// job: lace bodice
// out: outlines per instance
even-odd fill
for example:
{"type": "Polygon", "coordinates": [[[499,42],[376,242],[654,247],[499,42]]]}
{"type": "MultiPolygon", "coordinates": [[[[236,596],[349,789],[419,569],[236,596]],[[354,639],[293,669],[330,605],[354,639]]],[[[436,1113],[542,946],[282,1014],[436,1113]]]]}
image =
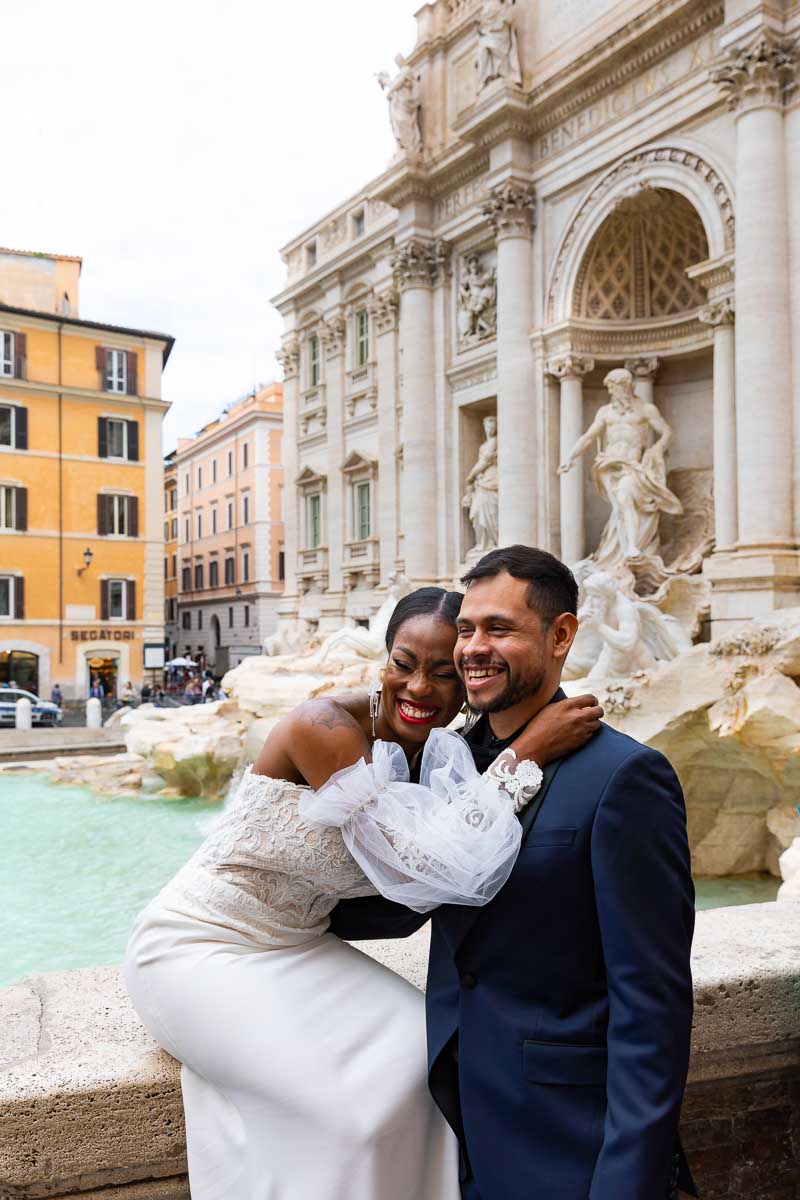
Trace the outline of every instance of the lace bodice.
{"type": "Polygon", "coordinates": [[[338,828],[316,828],[305,824],[299,814],[298,801],[307,788],[256,774],[246,770],[233,801],[206,840],[159,897],[161,903],[191,913],[274,944],[300,943],[325,931],[331,911],[340,898],[376,894],[373,888],[349,853],[338,828]]]}

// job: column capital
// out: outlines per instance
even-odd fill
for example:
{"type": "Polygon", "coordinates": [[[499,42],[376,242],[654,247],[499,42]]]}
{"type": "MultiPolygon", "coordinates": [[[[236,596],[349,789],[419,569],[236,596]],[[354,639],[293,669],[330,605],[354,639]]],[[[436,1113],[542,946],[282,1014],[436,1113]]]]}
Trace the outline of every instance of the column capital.
{"type": "Polygon", "coordinates": [[[298,338],[293,336],[284,342],[276,357],[283,370],[285,381],[299,375],[300,361],[300,344],[298,338]]]}
{"type": "Polygon", "coordinates": [[[767,26],[763,26],[746,42],[730,46],[711,71],[711,80],[719,86],[730,109],[739,113],[761,107],[781,108],[795,86],[798,66],[798,42],[794,39],[780,36],[767,26]]]}
{"type": "Polygon", "coordinates": [[[450,246],[441,239],[435,242],[412,238],[397,249],[391,260],[396,287],[402,292],[410,288],[433,287],[439,282],[446,272],[450,254],[450,246]]]}
{"type": "Polygon", "coordinates": [[[547,360],[546,367],[546,373],[559,381],[580,378],[594,369],[595,363],[594,359],[589,356],[566,353],[547,360]]]}
{"type": "Polygon", "coordinates": [[[369,313],[378,335],[396,330],[399,305],[399,295],[396,287],[391,286],[373,297],[369,305],[369,313]]]}
{"type": "Polygon", "coordinates": [[[492,189],[488,200],[482,206],[482,212],[494,229],[496,238],[531,236],[535,225],[535,210],[536,194],[533,185],[511,179],[492,189]]]}
{"type": "Polygon", "coordinates": [[[727,296],[719,299],[701,309],[698,313],[698,319],[703,323],[716,327],[724,325],[733,325],[735,318],[735,306],[733,296],[727,296]]]}
{"type": "Polygon", "coordinates": [[[317,333],[324,348],[327,358],[333,358],[344,352],[346,337],[347,324],[343,316],[337,314],[321,321],[318,326],[317,333]]]}
{"type": "Polygon", "coordinates": [[[652,380],[657,373],[660,367],[660,360],[656,357],[637,357],[624,360],[624,367],[633,375],[635,379],[644,380],[652,380]]]}

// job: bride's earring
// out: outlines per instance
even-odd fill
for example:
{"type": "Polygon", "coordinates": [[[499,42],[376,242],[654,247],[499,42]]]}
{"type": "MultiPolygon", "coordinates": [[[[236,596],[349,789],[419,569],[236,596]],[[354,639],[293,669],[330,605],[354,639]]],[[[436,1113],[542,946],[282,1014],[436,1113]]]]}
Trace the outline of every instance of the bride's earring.
{"type": "Polygon", "coordinates": [[[480,714],[471,709],[466,702],[461,712],[465,715],[465,722],[461,732],[464,736],[473,728],[480,718],[480,714]]]}
{"type": "Polygon", "coordinates": [[[376,725],[380,703],[381,689],[377,686],[373,686],[369,693],[369,712],[373,739],[377,738],[376,725]]]}

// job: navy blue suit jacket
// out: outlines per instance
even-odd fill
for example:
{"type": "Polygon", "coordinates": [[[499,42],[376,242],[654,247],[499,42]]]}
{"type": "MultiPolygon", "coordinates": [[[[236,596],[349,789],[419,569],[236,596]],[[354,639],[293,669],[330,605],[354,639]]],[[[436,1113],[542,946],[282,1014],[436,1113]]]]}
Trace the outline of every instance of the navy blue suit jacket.
{"type": "MultiPolygon", "coordinates": [[[[605,726],[587,745],[550,768],[546,794],[505,887],[484,909],[445,905],[434,912],[426,999],[430,1090],[463,1143],[481,1200],[551,1200],[660,1200],[668,1195],[689,1053],[693,998],[690,964],[694,903],[683,796],[674,770],[662,755],[605,726]]],[[[333,912],[332,931],[347,939],[406,936],[427,919],[378,898],[341,902],[333,912]]]]}

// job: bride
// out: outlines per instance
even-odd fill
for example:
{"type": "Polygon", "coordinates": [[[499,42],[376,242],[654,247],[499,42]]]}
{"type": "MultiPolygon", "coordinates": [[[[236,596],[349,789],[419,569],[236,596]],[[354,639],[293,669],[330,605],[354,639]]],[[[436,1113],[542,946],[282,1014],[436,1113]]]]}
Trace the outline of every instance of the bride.
{"type": "MultiPolygon", "coordinates": [[[[441,902],[486,903],[508,877],[519,847],[520,826],[503,785],[478,775],[462,739],[444,729],[463,705],[464,693],[452,661],[461,594],[425,587],[398,602],[385,636],[389,657],[379,693],[307,701],[277,724],[210,837],[133,924],[124,969],[129,992],[144,1024],[159,1044],[180,1061],[192,1200],[459,1200],[457,1141],[427,1091],[424,1000],[414,986],[327,931],[331,909],[343,898],[382,893],[424,912],[441,902]]],[[[512,746],[519,758],[542,764],[582,745],[597,728],[599,710],[592,696],[550,705],[532,721],[512,746]]]]}

